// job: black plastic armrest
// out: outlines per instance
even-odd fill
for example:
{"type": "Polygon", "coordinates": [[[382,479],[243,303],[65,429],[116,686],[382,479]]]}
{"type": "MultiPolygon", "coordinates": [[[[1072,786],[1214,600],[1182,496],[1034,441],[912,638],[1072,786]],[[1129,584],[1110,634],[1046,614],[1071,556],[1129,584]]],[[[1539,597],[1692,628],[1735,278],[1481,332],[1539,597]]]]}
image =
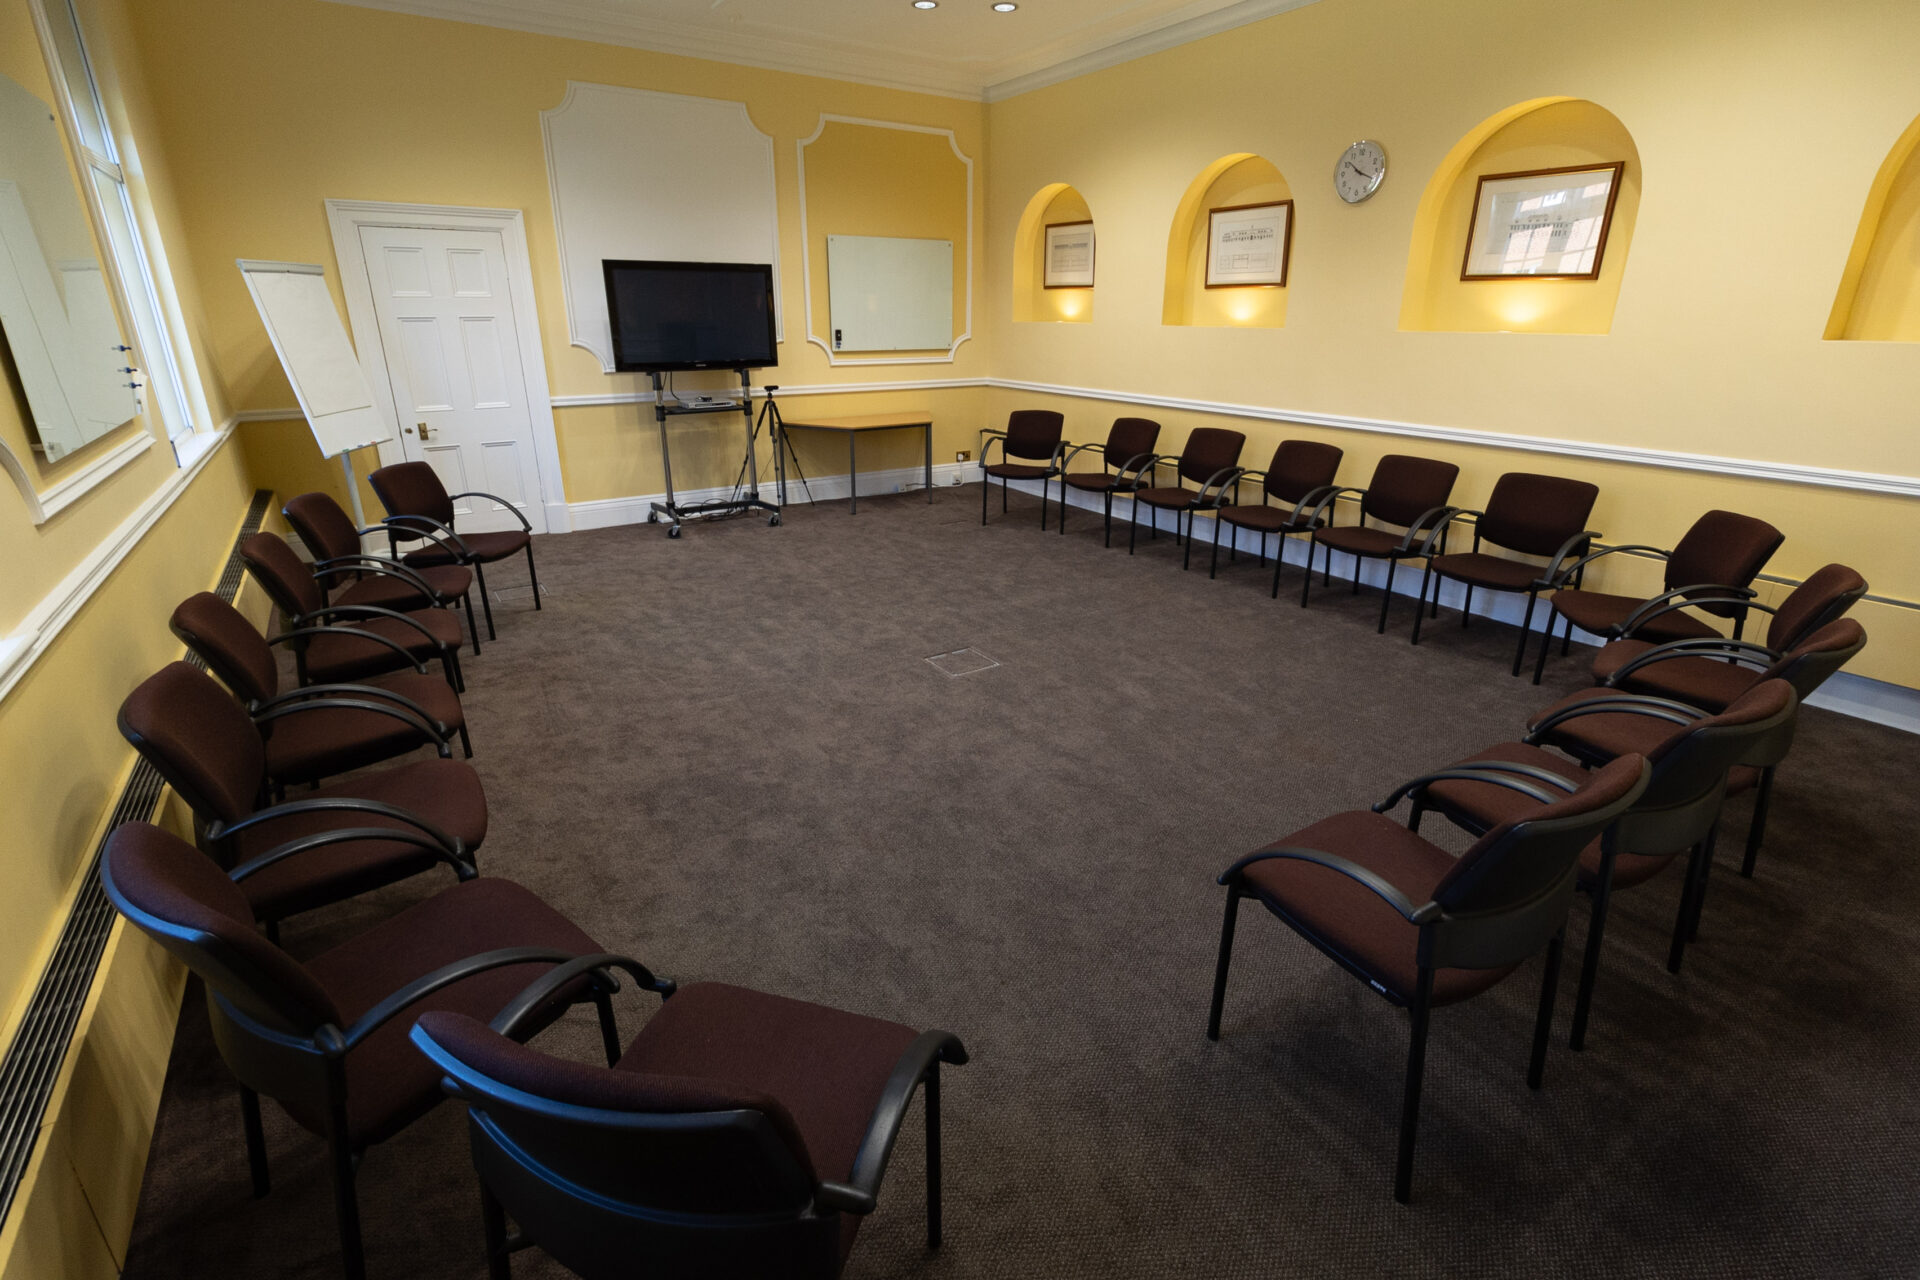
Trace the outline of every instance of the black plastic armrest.
{"type": "Polygon", "coordinates": [[[1441,505],[1430,509],[1424,513],[1412,524],[1396,549],[1396,553],[1420,555],[1424,554],[1458,509],[1447,505],[1441,505]],[[1429,531],[1419,551],[1413,551],[1413,545],[1421,530],[1428,527],[1429,520],[1438,522],[1429,531]]]}
{"type": "Polygon", "coordinates": [[[1603,714],[1635,715],[1684,726],[1705,718],[1705,711],[1676,700],[1645,695],[1616,694],[1586,701],[1553,713],[1530,725],[1528,735],[1522,740],[1530,745],[1536,745],[1555,728],[1569,721],[1590,715],[1603,714]]]}
{"type": "Polygon", "coordinates": [[[400,656],[420,674],[426,674],[427,670],[425,663],[413,657],[402,645],[390,638],[356,627],[333,625],[301,627],[272,637],[267,641],[270,646],[282,644],[320,634],[333,634],[349,636],[380,643],[400,656]]]}
{"type": "MultiPolygon", "coordinates": [[[[1476,522],[1486,514],[1482,511],[1450,507],[1445,509],[1441,517],[1429,531],[1416,554],[1424,556],[1429,554],[1436,541],[1440,539],[1444,532],[1454,521],[1470,517],[1474,518],[1476,522]]],[[[1409,533],[1409,540],[1419,526],[1417,524],[1409,533]]]]}
{"type": "Polygon", "coordinates": [[[353,1023],[344,1034],[345,1048],[350,1050],[393,1017],[432,993],[473,976],[493,969],[528,963],[561,963],[573,958],[570,953],[553,948],[528,946],[496,949],[470,956],[443,966],[408,983],[384,998],[353,1023]]]}
{"type": "Polygon", "coordinates": [[[993,445],[997,440],[1002,446],[1003,462],[1006,456],[1005,447],[1006,434],[1002,432],[990,429],[982,429],[981,434],[983,438],[980,448],[980,464],[983,468],[988,465],[989,454],[993,445]]]}
{"type": "Polygon", "coordinates": [[[1411,923],[1422,924],[1438,916],[1442,909],[1433,901],[1419,906],[1384,878],[1348,859],[1323,851],[1300,847],[1283,847],[1249,854],[1238,861],[1218,878],[1218,883],[1225,885],[1238,878],[1245,867],[1257,862],[1276,859],[1304,861],[1320,865],[1354,880],[1377,895],[1411,923]]]}
{"type": "Polygon", "coordinates": [[[1543,588],[1557,586],[1562,577],[1562,566],[1568,556],[1575,554],[1576,550],[1589,545],[1602,534],[1598,531],[1586,530],[1568,537],[1555,553],[1537,583],[1543,588]]]}
{"type": "Polygon", "coordinates": [[[1366,493],[1365,489],[1331,485],[1326,486],[1319,501],[1312,509],[1306,522],[1310,526],[1317,525],[1321,518],[1342,495],[1350,495],[1362,500],[1366,493]]]}
{"type": "Polygon", "coordinates": [[[1218,483],[1219,489],[1211,504],[1217,509],[1225,503],[1230,485],[1235,485],[1244,472],[1239,467],[1228,467],[1214,473],[1199,487],[1199,495],[1203,499],[1208,490],[1218,483]]]}
{"type": "Polygon", "coordinates": [[[1564,567],[1554,584],[1556,588],[1563,587],[1570,578],[1588,564],[1610,555],[1623,552],[1643,552],[1664,560],[1673,554],[1669,550],[1641,544],[1621,544],[1585,554],[1571,564],[1564,567]]]}
{"type": "Polygon", "coordinates": [[[350,573],[365,573],[401,579],[411,585],[422,594],[437,603],[442,603],[446,600],[417,572],[390,558],[367,555],[357,555],[330,558],[316,563],[314,567],[316,577],[350,573]]]}
{"type": "Polygon", "coordinates": [[[361,841],[375,841],[407,845],[433,856],[453,869],[459,881],[465,882],[478,876],[477,868],[470,862],[443,848],[432,839],[419,833],[387,827],[347,827],[306,835],[279,845],[247,861],[229,872],[229,879],[236,884],[278,863],[319,848],[361,841]]]}
{"type": "MultiPolygon", "coordinates": [[[[332,696],[305,700],[281,702],[277,699],[278,705],[256,711],[251,718],[257,727],[282,718],[304,712],[346,709],[365,711],[399,720],[423,734],[436,744],[442,756],[448,756],[450,750],[445,729],[416,710],[361,698],[332,696]]],[[[354,686],[318,686],[296,691],[309,694],[314,689],[350,689],[354,686]]]]}
{"type": "Polygon", "coordinates": [[[1555,799],[1538,786],[1514,776],[1498,762],[1467,762],[1410,779],[1397,787],[1384,799],[1371,807],[1374,813],[1385,813],[1393,808],[1410,793],[1424,790],[1434,783],[1446,781],[1478,782],[1501,787],[1518,792],[1542,803],[1553,803],[1555,799]]]}
{"type": "Polygon", "coordinates": [[[468,497],[481,497],[492,501],[509,511],[521,524],[524,532],[532,532],[530,523],[514,504],[498,495],[482,491],[467,491],[449,495],[450,501],[468,497]]]}
{"type": "Polygon", "coordinates": [[[1480,760],[1468,762],[1475,767],[1514,774],[1535,780],[1554,787],[1566,794],[1571,794],[1579,790],[1579,784],[1572,779],[1543,766],[1507,761],[1480,760]]]}
{"type": "Polygon", "coordinates": [[[875,1210],[881,1179],[916,1088],[938,1062],[963,1065],[969,1057],[961,1041],[949,1032],[932,1029],[921,1033],[900,1056],[874,1109],[847,1182],[821,1182],[816,1199],[822,1206],[863,1215],[875,1210]]]}
{"type": "Polygon", "coordinates": [[[384,700],[409,710],[435,726],[443,736],[450,732],[449,728],[430,715],[420,703],[385,687],[365,684],[345,683],[329,683],[305,686],[276,695],[253,705],[251,710],[255,715],[283,704],[314,698],[340,695],[384,700]]]}
{"type": "MultiPolygon", "coordinates": [[[[406,613],[378,606],[364,605],[329,605],[305,615],[303,619],[319,617],[384,618],[399,621],[419,632],[424,637],[435,642],[436,646],[444,648],[423,623],[406,613]]],[[[364,633],[358,628],[348,628],[353,631],[364,633]]]]}
{"type": "Polygon", "coordinates": [[[1066,454],[1060,465],[1062,470],[1070,463],[1077,454],[1088,449],[1101,447],[1098,443],[1090,442],[1073,446],[1066,454]]]}
{"type": "Polygon", "coordinates": [[[1132,490],[1137,492],[1150,478],[1154,477],[1157,467],[1165,463],[1176,463],[1178,458],[1158,453],[1146,455],[1135,475],[1132,490]]]}
{"type": "Polygon", "coordinates": [[[1130,471],[1137,471],[1150,465],[1155,456],[1150,453],[1141,453],[1133,456],[1117,468],[1118,472],[1123,475],[1130,471]]]}
{"type": "Polygon", "coordinates": [[[1617,637],[1629,636],[1652,615],[1671,611],[1667,606],[1674,601],[1672,607],[1686,607],[1692,602],[1687,599],[1690,593],[1718,593],[1713,597],[1719,601],[1731,596],[1741,603],[1754,598],[1757,593],[1750,589],[1729,586],[1724,584],[1703,583],[1673,589],[1652,597],[1644,602],[1612,630],[1617,637]]]}
{"type": "Polygon", "coordinates": [[[1737,662],[1743,662],[1763,671],[1777,662],[1781,655],[1756,643],[1724,637],[1700,637],[1662,643],[1638,655],[1609,676],[1604,685],[1612,688],[1636,670],[1661,662],[1683,657],[1722,657],[1737,662]]]}
{"type": "Polygon", "coordinates": [[[385,516],[382,523],[390,534],[395,528],[407,532],[413,536],[427,538],[465,560],[471,559],[472,551],[451,526],[431,517],[415,514],[385,516]],[[453,543],[452,547],[447,547],[448,542],[453,543]]]}
{"type": "Polygon", "coordinates": [[[207,828],[206,835],[209,840],[221,840],[265,823],[288,817],[312,813],[362,813],[378,815],[404,824],[431,837],[448,852],[458,857],[466,852],[461,842],[417,814],[386,802],[358,797],[334,796],[293,800],[259,810],[231,824],[216,821],[207,828]]]}
{"type": "Polygon", "coordinates": [[[573,958],[537,979],[522,990],[497,1013],[490,1023],[491,1029],[504,1036],[517,1039],[521,1021],[544,1007],[559,990],[585,975],[596,974],[604,989],[618,990],[617,980],[606,970],[623,969],[632,975],[639,986],[668,998],[676,991],[675,981],[657,976],[639,961],[616,953],[597,953],[573,958]]]}

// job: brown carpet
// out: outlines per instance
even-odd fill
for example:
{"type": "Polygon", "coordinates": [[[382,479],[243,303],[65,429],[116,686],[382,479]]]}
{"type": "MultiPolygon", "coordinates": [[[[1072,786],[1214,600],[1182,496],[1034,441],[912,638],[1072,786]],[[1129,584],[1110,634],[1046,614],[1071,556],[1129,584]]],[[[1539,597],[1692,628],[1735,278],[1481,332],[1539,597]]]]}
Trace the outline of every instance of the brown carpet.
{"type": "MultiPolygon", "coordinates": [[[[601,940],[680,980],[719,979],[959,1033],[975,1061],[946,1075],[947,1248],[923,1250],[917,1114],[847,1272],[852,1277],[1910,1275],[1920,1248],[1919,1094],[1920,864],[1912,855],[1920,739],[1813,709],[1805,712],[1756,880],[1735,874],[1750,802],[1732,803],[1701,933],[1677,978],[1662,963],[1680,885],[1674,873],[1616,898],[1588,1050],[1565,1049],[1575,967],[1568,966],[1544,1092],[1523,1086],[1539,961],[1486,997],[1435,1014],[1412,1208],[1389,1196],[1407,1019],[1256,908],[1244,911],[1221,1043],[1203,1034],[1223,893],[1213,878],[1238,855],[1326,814],[1375,802],[1399,780],[1520,732],[1525,716],[1583,682],[1584,652],[1552,662],[1544,689],[1506,675],[1513,630],[1444,615],[1410,648],[1411,601],[1375,636],[1376,594],[1320,591],[1306,612],[1251,564],[1181,573],[1172,538],[1103,550],[1097,516],[1076,511],[1066,537],[1038,532],[1032,498],[981,529],[972,488],[791,510],[780,530],[757,518],[696,526],[677,542],[642,526],[539,539],[544,613],[501,565],[500,641],[469,662],[469,716],[493,817],[481,869],[527,884],[601,940]],[[1001,665],[951,680],[924,659],[972,645],[1001,665]]],[[[250,1200],[236,1097],[211,1045],[197,987],[182,1018],[126,1273],[140,1277],[337,1275],[322,1144],[267,1107],[274,1193],[250,1200]]],[[[366,1158],[360,1174],[371,1275],[392,1280],[481,1276],[480,1227],[461,1114],[447,1106],[366,1158]]],[[[307,952],[428,891],[425,881],[295,923],[288,945],[307,952]]],[[[550,1031],[546,1044],[592,1061],[596,1039],[586,1023],[550,1031]]],[[[629,992],[619,1006],[629,1032],[652,1008],[629,992]]],[[[516,1275],[560,1274],[529,1251],[516,1275]]],[[[1571,954],[1584,942],[1585,905],[1572,917],[1571,954]]]]}

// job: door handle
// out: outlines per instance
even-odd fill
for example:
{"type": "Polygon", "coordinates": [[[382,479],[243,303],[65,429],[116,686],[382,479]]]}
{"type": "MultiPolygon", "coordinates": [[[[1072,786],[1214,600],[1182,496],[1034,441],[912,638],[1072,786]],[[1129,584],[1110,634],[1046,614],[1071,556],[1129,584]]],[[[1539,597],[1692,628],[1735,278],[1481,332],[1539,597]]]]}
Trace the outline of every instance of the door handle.
{"type": "Polygon", "coordinates": [[[428,439],[430,434],[428,424],[424,422],[417,423],[419,437],[423,440],[428,439]]]}

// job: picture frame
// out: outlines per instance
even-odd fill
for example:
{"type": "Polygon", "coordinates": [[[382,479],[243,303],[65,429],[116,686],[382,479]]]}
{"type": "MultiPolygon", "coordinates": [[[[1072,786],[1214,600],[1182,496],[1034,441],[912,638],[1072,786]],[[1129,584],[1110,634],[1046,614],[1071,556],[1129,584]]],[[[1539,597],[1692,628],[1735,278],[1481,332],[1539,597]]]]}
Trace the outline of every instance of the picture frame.
{"type": "Polygon", "coordinates": [[[1293,200],[1218,207],[1208,210],[1208,234],[1205,288],[1262,287],[1285,287],[1290,263],[1293,200]]]}
{"type": "Polygon", "coordinates": [[[1049,224],[1044,229],[1045,242],[1043,272],[1043,288],[1090,288],[1094,285],[1095,257],[1094,223],[1090,220],[1049,224]]]}
{"type": "Polygon", "coordinates": [[[1527,279],[1598,279],[1626,162],[1616,162],[1480,175],[1460,273],[1463,281],[1527,279]]]}

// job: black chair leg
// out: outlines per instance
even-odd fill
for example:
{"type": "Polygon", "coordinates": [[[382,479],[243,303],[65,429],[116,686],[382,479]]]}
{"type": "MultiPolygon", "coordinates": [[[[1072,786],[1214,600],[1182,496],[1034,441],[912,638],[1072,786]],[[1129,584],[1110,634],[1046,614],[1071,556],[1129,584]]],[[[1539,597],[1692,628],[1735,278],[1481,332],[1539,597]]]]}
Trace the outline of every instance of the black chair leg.
{"type": "Polygon", "coordinates": [[[1603,840],[1600,872],[1594,889],[1587,937],[1583,955],[1569,1044],[1574,1051],[1583,1051],[1610,900],[1612,875],[1616,854],[1610,835],[1603,840]]]}
{"type": "Polygon", "coordinates": [[[1059,535],[1064,536],[1065,528],[1065,515],[1068,504],[1066,493],[1067,485],[1063,474],[1058,517],[1059,535]]]}
{"type": "MultiPolygon", "coordinates": [[[[1362,563],[1362,558],[1356,554],[1353,558],[1353,571],[1350,589],[1350,595],[1357,595],[1359,586],[1362,563]]],[[[1328,568],[1330,574],[1330,553],[1329,551],[1328,568]]]]}
{"type": "Polygon", "coordinates": [[[361,1225],[355,1185],[355,1160],[346,1138],[346,1121],[343,1103],[337,1103],[329,1153],[338,1224],[341,1242],[343,1272],[347,1280],[365,1280],[366,1273],[361,1225]]]}
{"type": "Polygon", "coordinates": [[[473,567],[481,597],[483,608],[487,622],[489,640],[498,639],[491,610],[491,605],[484,578],[484,569],[482,564],[475,560],[473,567]]]}
{"type": "Polygon", "coordinates": [[[539,588],[532,550],[530,542],[525,549],[529,572],[530,584],[532,591],[535,610],[540,611],[542,607],[539,588]]]}
{"type": "Polygon", "coordinates": [[[1468,582],[1464,587],[1464,593],[1461,614],[1461,629],[1468,629],[1471,615],[1471,607],[1474,587],[1468,582]]]}
{"type": "Polygon", "coordinates": [[[1423,619],[1425,615],[1428,591],[1434,577],[1430,561],[1423,572],[1410,643],[1414,646],[1418,645],[1423,619]]]}
{"type": "Polygon", "coordinates": [[[1567,617],[1563,631],[1561,656],[1565,657],[1570,654],[1571,634],[1573,627],[1571,619],[1567,617]]]}
{"type": "Polygon", "coordinates": [[[472,608],[472,594],[470,589],[462,596],[462,606],[474,653],[477,657],[481,651],[478,620],[472,608]]]}
{"type": "Polygon", "coordinates": [[[612,1068],[622,1055],[622,1047],[620,1043],[617,1024],[609,993],[595,988],[590,995],[596,1007],[607,1065],[612,1068]]]}
{"type": "Polygon", "coordinates": [[[1002,491],[1003,503],[1003,514],[1008,513],[1008,492],[1010,484],[1010,479],[1003,477],[1002,491]]]}
{"type": "Polygon", "coordinates": [[[1415,997],[1410,1007],[1412,1024],[1395,1174],[1394,1199],[1401,1204],[1410,1204],[1412,1166],[1428,1032],[1433,978],[1432,969],[1421,967],[1415,997]]]}
{"type": "Polygon", "coordinates": [[[1533,685],[1541,684],[1545,665],[1552,642],[1552,636],[1555,622],[1559,616],[1556,607],[1550,605],[1549,617],[1543,634],[1536,662],[1536,667],[1533,677],[1533,685]]]}
{"type": "Polygon", "coordinates": [[[1527,606],[1524,614],[1510,675],[1517,677],[1520,673],[1524,657],[1524,652],[1537,602],[1537,590],[1529,591],[1527,606]]]}
{"type": "Polygon", "coordinates": [[[1704,893],[1706,872],[1711,863],[1713,848],[1713,832],[1694,847],[1686,868],[1681,899],[1671,940],[1667,968],[1670,973],[1678,974],[1681,970],[1686,944],[1693,932],[1693,923],[1696,918],[1696,899],[1704,893]]]}
{"type": "Polygon", "coordinates": [[[464,753],[465,758],[471,759],[473,755],[468,727],[463,723],[458,731],[464,753]]]}
{"type": "Polygon", "coordinates": [[[1236,923],[1238,903],[1242,894],[1236,889],[1229,887],[1222,927],[1214,986],[1211,1001],[1207,1035],[1210,1040],[1218,1040],[1236,923]]]}
{"type": "MultiPolygon", "coordinates": [[[[1280,538],[1275,559],[1275,566],[1271,597],[1277,600],[1285,549],[1288,543],[1284,535],[1280,538]]],[[[1309,554],[1311,554],[1311,544],[1309,544],[1309,554]]],[[[1263,533],[1263,551],[1265,535],[1263,533]]]]}
{"type": "Polygon", "coordinates": [[[1776,766],[1767,766],[1762,771],[1756,794],[1741,870],[1741,876],[1752,879],[1765,833],[1776,766]]]}
{"type": "Polygon", "coordinates": [[[270,1192],[271,1184],[258,1093],[242,1085],[239,1091],[253,1196],[262,1199],[270,1192]]]}
{"type": "MultiPolygon", "coordinates": [[[[1185,549],[1182,566],[1183,572],[1189,568],[1193,538],[1193,530],[1194,512],[1190,508],[1186,514],[1186,528],[1185,549]]],[[[1180,513],[1176,511],[1176,529],[1178,529],[1180,513]]]]}
{"type": "Polygon", "coordinates": [[[1047,521],[1047,511],[1050,477],[1042,476],[1042,500],[1040,510],[1040,527],[1044,533],[1047,521]]]}
{"type": "Polygon", "coordinates": [[[926,1136],[925,1140],[927,1239],[928,1248],[938,1250],[942,1244],[940,1097],[939,1065],[937,1061],[931,1064],[923,1081],[922,1092],[926,1118],[926,1136]]]}
{"type": "Polygon", "coordinates": [[[511,1251],[504,1210],[482,1182],[480,1189],[484,1241],[490,1280],[511,1280],[511,1251]]]}
{"type": "Polygon", "coordinates": [[[1113,495],[1112,490],[1108,490],[1105,495],[1104,508],[1104,547],[1111,548],[1111,530],[1113,495]]]}
{"type": "MultiPolygon", "coordinates": [[[[1225,521],[1216,514],[1215,521],[1215,529],[1212,548],[1209,573],[1210,580],[1216,578],[1217,574],[1218,554],[1220,547],[1220,538],[1225,521]]],[[[1237,534],[1234,549],[1237,553],[1237,534]]],[[[1232,558],[1237,559],[1237,555],[1232,558]]]]}
{"type": "Polygon", "coordinates": [[[991,477],[983,472],[982,483],[982,504],[981,525],[986,526],[988,518],[988,496],[991,485],[991,477]]]}
{"type": "MultiPolygon", "coordinates": [[[[1312,580],[1314,551],[1317,544],[1315,540],[1310,539],[1308,543],[1308,553],[1306,561],[1300,604],[1303,609],[1307,606],[1312,580]]],[[[1326,553],[1330,561],[1331,551],[1329,547],[1326,553]]],[[[1278,575],[1278,568],[1276,568],[1276,579],[1278,575]]]]}
{"type": "MultiPolygon", "coordinates": [[[[1379,619],[1377,626],[1377,634],[1384,634],[1392,592],[1395,573],[1397,569],[1397,559],[1388,558],[1388,568],[1379,619]]],[[[1356,567],[1356,583],[1358,576],[1356,567]]]]}
{"type": "Polygon", "coordinates": [[[1694,893],[1687,923],[1686,935],[1689,942],[1696,939],[1704,908],[1704,902],[1711,874],[1717,838],[1717,825],[1707,833],[1699,881],[1694,893]]]}
{"type": "Polygon", "coordinates": [[[1137,541],[1137,515],[1138,501],[1137,497],[1130,502],[1129,517],[1129,539],[1128,552],[1130,556],[1134,554],[1137,541]]]}
{"type": "Polygon", "coordinates": [[[1537,1091],[1542,1085],[1565,933],[1564,923],[1548,943],[1545,969],[1528,1074],[1528,1087],[1537,1091]]]}

